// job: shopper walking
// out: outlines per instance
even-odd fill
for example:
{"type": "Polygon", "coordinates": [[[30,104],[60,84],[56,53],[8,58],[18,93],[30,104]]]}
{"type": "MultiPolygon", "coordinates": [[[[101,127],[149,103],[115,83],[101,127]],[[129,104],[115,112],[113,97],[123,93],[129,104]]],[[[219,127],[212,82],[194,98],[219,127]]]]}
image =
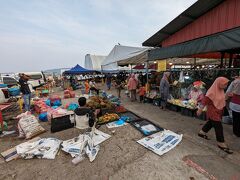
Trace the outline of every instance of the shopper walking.
{"type": "Polygon", "coordinates": [[[108,73],[106,77],[106,84],[109,91],[111,88],[112,77],[110,73],[108,73]]]}
{"type": "Polygon", "coordinates": [[[169,82],[170,72],[164,72],[163,76],[160,82],[160,88],[161,100],[161,104],[160,108],[164,110],[166,110],[167,99],[169,98],[169,90],[170,86],[169,82]]]}
{"type": "Polygon", "coordinates": [[[227,98],[231,98],[229,105],[229,107],[232,111],[233,125],[233,133],[238,137],[240,137],[240,77],[238,76],[230,85],[226,93],[227,97],[227,98]]]}
{"type": "Polygon", "coordinates": [[[207,122],[202,128],[198,134],[198,136],[199,136],[205,139],[209,139],[207,135],[207,134],[212,127],[213,129],[214,127],[216,136],[217,142],[218,147],[222,150],[229,154],[230,154],[234,153],[229,149],[225,143],[223,131],[223,127],[221,121],[224,107],[226,106],[224,90],[227,86],[229,81],[227,78],[223,77],[218,77],[214,82],[208,91],[202,102],[202,106],[197,112],[198,117],[201,114],[204,107],[207,106],[207,117],[208,121],[207,122]]]}
{"type": "Polygon", "coordinates": [[[19,74],[20,80],[19,78],[20,89],[23,95],[24,103],[25,112],[26,111],[30,111],[31,96],[31,92],[28,84],[28,81],[30,77],[22,73],[21,75],[21,73],[19,74]]]}
{"type": "Polygon", "coordinates": [[[115,82],[115,86],[117,90],[118,98],[121,98],[121,91],[124,87],[125,83],[124,82],[124,78],[122,73],[120,71],[117,75],[115,82]]]}
{"type": "Polygon", "coordinates": [[[138,80],[136,79],[134,74],[132,74],[128,82],[128,86],[127,84],[128,88],[129,92],[130,90],[130,94],[131,100],[132,102],[137,100],[136,96],[136,92],[138,83],[138,80]]]}

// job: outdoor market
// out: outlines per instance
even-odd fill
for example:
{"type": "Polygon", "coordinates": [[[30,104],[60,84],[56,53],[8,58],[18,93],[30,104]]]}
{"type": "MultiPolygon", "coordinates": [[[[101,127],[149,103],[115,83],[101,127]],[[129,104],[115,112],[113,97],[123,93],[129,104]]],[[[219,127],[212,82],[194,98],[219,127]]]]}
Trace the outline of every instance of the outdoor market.
{"type": "Polygon", "coordinates": [[[62,69],[57,73],[52,71],[30,72],[0,73],[0,175],[0,179],[154,179],[240,179],[240,172],[240,73],[240,0],[198,0],[165,26],[142,43],[142,47],[135,47],[118,44],[114,46],[107,56],[86,54],[84,65],[72,64],[72,68],[62,69]]]}

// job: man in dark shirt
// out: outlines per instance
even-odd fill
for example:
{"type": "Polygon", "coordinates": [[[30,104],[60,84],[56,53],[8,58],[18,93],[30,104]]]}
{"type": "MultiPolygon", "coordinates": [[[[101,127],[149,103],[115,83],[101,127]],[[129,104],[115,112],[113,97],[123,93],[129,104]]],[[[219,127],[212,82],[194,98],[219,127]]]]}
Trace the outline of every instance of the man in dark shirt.
{"type": "Polygon", "coordinates": [[[95,121],[95,117],[97,113],[98,112],[93,112],[93,110],[87,107],[86,104],[86,98],[84,97],[80,97],[78,100],[79,105],[80,107],[76,109],[74,110],[76,111],[74,111],[77,116],[82,116],[88,114],[89,114],[89,127],[93,127],[95,121]]]}
{"type": "Polygon", "coordinates": [[[29,80],[29,76],[28,76],[24,74],[19,74],[20,80],[19,78],[20,89],[23,95],[24,103],[25,106],[24,107],[26,111],[30,111],[31,94],[31,92],[27,81],[29,80]]]}
{"type": "Polygon", "coordinates": [[[121,91],[124,87],[124,78],[122,73],[121,72],[119,73],[118,74],[116,78],[116,81],[115,81],[118,97],[119,98],[121,98],[121,91]]]}
{"type": "Polygon", "coordinates": [[[112,77],[110,73],[108,73],[106,77],[106,84],[109,91],[111,89],[111,85],[112,77]]]}

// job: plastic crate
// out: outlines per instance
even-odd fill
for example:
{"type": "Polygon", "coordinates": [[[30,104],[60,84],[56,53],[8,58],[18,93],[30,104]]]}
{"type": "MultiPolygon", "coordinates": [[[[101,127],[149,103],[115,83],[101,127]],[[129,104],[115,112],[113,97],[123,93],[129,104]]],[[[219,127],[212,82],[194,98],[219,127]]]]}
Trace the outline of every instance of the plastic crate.
{"type": "Polygon", "coordinates": [[[153,99],[146,97],[145,96],[143,102],[146,103],[153,103],[153,99]]]}
{"type": "Polygon", "coordinates": [[[194,109],[190,109],[182,107],[181,108],[181,114],[185,116],[187,116],[194,117],[196,114],[196,110],[194,109]]]}
{"type": "Polygon", "coordinates": [[[105,108],[101,108],[101,115],[105,115],[107,113],[115,113],[115,109],[111,108],[113,109],[105,108]]]}
{"type": "Polygon", "coordinates": [[[153,101],[153,105],[156,106],[160,106],[161,102],[161,100],[159,99],[154,99],[153,101]]]}
{"type": "Polygon", "coordinates": [[[146,119],[141,119],[143,118],[139,119],[131,122],[129,123],[144,135],[147,136],[151,135],[160,131],[161,131],[165,130],[161,127],[160,127],[146,119]],[[156,130],[148,131],[144,130],[144,128],[143,127],[148,125],[152,125],[155,129],[156,130]]]}
{"type": "Polygon", "coordinates": [[[181,107],[176,105],[172,104],[169,103],[167,106],[168,109],[172,111],[179,112],[181,111],[181,107]]]}
{"type": "Polygon", "coordinates": [[[129,111],[128,111],[124,113],[119,113],[119,116],[125,116],[129,117],[128,123],[129,122],[134,121],[138,119],[139,119],[141,118],[137,115],[129,111]]]}

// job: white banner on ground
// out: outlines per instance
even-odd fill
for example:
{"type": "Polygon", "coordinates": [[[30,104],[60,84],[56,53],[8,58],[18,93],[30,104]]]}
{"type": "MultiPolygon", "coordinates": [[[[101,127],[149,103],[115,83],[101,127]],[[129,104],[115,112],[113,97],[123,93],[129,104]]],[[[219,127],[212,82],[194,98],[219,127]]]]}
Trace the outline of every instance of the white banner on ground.
{"type": "Polygon", "coordinates": [[[111,136],[99,130],[95,129],[94,131],[85,133],[86,134],[81,134],[77,137],[69,140],[63,141],[62,146],[62,150],[68,153],[73,157],[75,157],[75,159],[73,161],[74,164],[76,164],[83,160],[85,155],[86,154],[89,158],[90,162],[92,162],[95,158],[100,148],[99,144],[111,137],[111,136]]]}
{"type": "Polygon", "coordinates": [[[55,138],[44,138],[34,142],[26,142],[21,144],[16,147],[17,153],[20,156],[25,159],[30,159],[35,157],[39,158],[50,159],[55,159],[55,157],[60,147],[60,145],[62,142],[62,141],[55,138]]]}
{"type": "Polygon", "coordinates": [[[182,138],[182,135],[179,135],[169,130],[165,130],[161,132],[159,132],[144,138],[138,141],[137,142],[142,145],[148,149],[161,156],[162,155],[166,153],[172,149],[181,142],[182,138]]]}

